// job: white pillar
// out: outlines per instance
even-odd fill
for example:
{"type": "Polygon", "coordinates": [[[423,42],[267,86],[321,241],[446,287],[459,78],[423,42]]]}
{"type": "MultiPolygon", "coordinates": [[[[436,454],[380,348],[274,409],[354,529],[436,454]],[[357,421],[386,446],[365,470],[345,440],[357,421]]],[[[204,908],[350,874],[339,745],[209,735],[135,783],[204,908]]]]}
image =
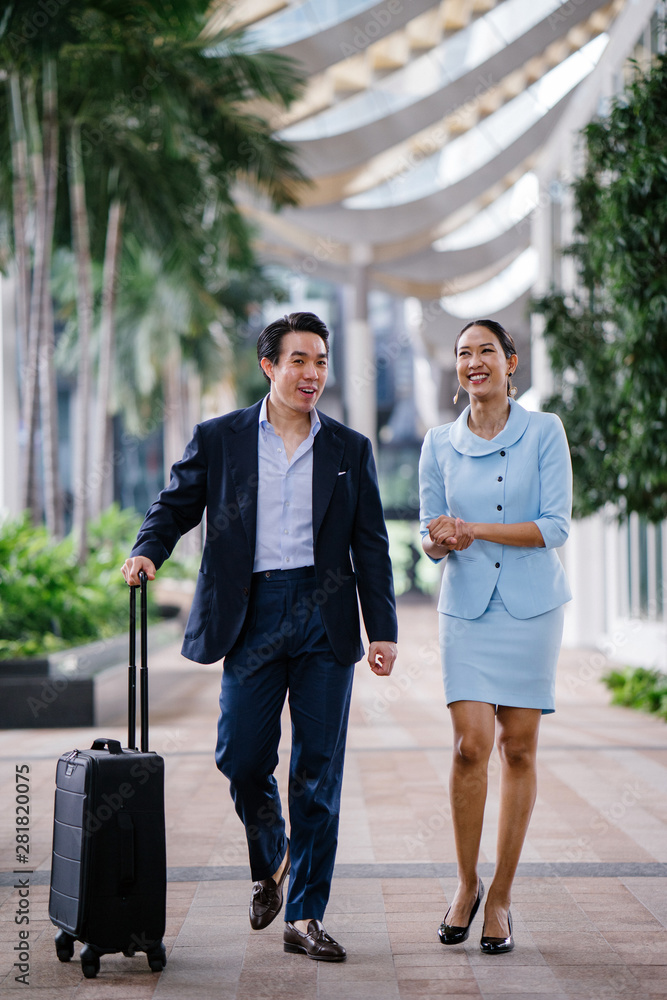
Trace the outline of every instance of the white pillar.
{"type": "Polygon", "coordinates": [[[0,274],[0,514],[18,515],[21,509],[20,494],[19,413],[19,399],[18,395],[14,290],[14,282],[0,274]]]}
{"type": "MultiPolygon", "coordinates": [[[[538,249],[539,271],[533,292],[537,296],[546,294],[551,287],[553,275],[553,257],[560,249],[554,247],[552,200],[553,189],[550,181],[540,177],[540,187],[538,205],[532,220],[532,244],[538,249]]],[[[544,317],[533,312],[531,319],[531,387],[539,404],[553,392],[553,378],[546,345],[543,334],[544,328],[544,317]]]]}
{"type": "Polygon", "coordinates": [[[606,616],[608,575],[605,564],[606,549],[604,520],[601,514],[572,522],[569,539],[566,545],[564,562],[573,596],[571,604],[567,605],[564,639],[565,646],[577,646],[594,647],[599,643],[607,628],[606,616]]]}
{"type": "Polygon", "coordinates": [[[352,262],[356,266],[354,288],[354,316],[347,322],[344,334],[344,355],[345,373],[344,390],[348,426],[368,436],[375,450],[377,433],[377,412],[376,397],[377,365],[373,335],[368,319],[368,266],[372,258],[372,250],[367,244],[357,244],[352,247],[352,262]]]}

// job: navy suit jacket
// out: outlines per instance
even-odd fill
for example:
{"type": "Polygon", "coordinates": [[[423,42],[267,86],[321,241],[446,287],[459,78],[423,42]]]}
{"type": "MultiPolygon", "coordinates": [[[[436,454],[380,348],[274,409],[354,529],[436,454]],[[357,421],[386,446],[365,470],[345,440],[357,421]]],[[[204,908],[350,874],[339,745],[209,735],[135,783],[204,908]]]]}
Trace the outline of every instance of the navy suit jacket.
{"type": "MultiPolygon", "coordinates": [[[[247,614],[255,554],[258,481],[258,443],[260,403],[198,424],[181,460],[172,466],[170,482],[147,512],[131,554],[148,556],[158,569],[169,556],[181,535],[199,524],[206,510],[206,539],[194,598],[185,632],[182,655],[200,663],[216,662],[228,653],[240,633],[247,614]]],[[[396,641],[397,621],[387,537],[370,440],[321,413],[321,425],[313,443],[313,530],[316,579],[315,603],[320,606],[324,626],[335,657],[343,664],[355,664],[363,655],[358,608],[357,592],[369,640],[396,641]]]]}

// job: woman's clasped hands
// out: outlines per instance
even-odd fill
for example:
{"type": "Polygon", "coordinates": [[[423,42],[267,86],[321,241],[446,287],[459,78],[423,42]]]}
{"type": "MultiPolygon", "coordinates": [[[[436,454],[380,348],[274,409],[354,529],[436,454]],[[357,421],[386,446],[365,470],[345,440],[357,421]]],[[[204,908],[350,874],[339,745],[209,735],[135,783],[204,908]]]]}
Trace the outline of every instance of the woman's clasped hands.
{"type": "Polygon", "coordinates": [[[445,515],[441,515],[429,522],[428,529],[429,535],[432,541],[439,545],[448,547],[450,551],[460,551],[469,547],[475,539],[474,530],[474,525],[461,519],[445,515]]]}

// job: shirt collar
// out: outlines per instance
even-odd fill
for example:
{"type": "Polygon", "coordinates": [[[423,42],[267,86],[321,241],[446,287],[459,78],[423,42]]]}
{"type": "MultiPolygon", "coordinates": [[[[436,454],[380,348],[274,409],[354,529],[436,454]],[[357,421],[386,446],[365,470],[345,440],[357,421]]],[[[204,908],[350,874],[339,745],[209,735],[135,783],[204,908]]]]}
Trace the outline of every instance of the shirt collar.
{"type": "Polygon", "coordinates": [[[467,406],[450,428],[449,440],[456,451],[462,454],[477,457],[487,455],[514,444],[522,437],[529,423],[530,415],[521,405],[510,398],[510,412],[504,428],[491,440],[484,439],[473,433],[468,426],[468,417],[470,413],[470,405],[467,406]]]}
{"type": "MultiPolygon", "coordinates": [[[[271,426],[268,417],[268,407],[269,393],[263,399],[259,414],[259,426],[265,430],[271,426]]],[[[314,408],[310,411],[311,429],[311,436],[314,437],[320,429],[321,423],[317,410],[314,408]]]]}

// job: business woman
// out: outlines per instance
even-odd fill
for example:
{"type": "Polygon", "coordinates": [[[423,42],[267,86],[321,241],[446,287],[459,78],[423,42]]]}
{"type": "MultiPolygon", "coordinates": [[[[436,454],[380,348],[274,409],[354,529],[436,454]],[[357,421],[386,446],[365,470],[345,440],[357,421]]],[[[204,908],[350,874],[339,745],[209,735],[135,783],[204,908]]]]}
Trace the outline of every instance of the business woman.
{"type": "Polygon", "coordinates": [[[556,414],[527,411],[513,400],[511,377],[519,363],[513,340],[497,321],[475,320],[462,329],[454,347],[459,385],[468,392],[470,403],[456,421],[431,429],[425,437],[420,462],[421,533],[424,551],[435,561],[446,559],[438,605],[440,641],[446,699],[453,725],[454,747],[450,783],[450,796],[458,864],[458,888],[438,932],[443,945],[465,942],[485,892],[477,870],[487,788],[488,761],[495,741],[501,764],[500,801],[495,872],[487,894],[480,947],[483,952],[497,956],[514,948],[510,907],[512,886],[536,796],[536,753],[541,715],[554,711],[555,670],[562,637],[564,605],[572,597],[556,548],[564,543],[569,533],[572,480],[569,450],[563,426],[556,414]]]}

